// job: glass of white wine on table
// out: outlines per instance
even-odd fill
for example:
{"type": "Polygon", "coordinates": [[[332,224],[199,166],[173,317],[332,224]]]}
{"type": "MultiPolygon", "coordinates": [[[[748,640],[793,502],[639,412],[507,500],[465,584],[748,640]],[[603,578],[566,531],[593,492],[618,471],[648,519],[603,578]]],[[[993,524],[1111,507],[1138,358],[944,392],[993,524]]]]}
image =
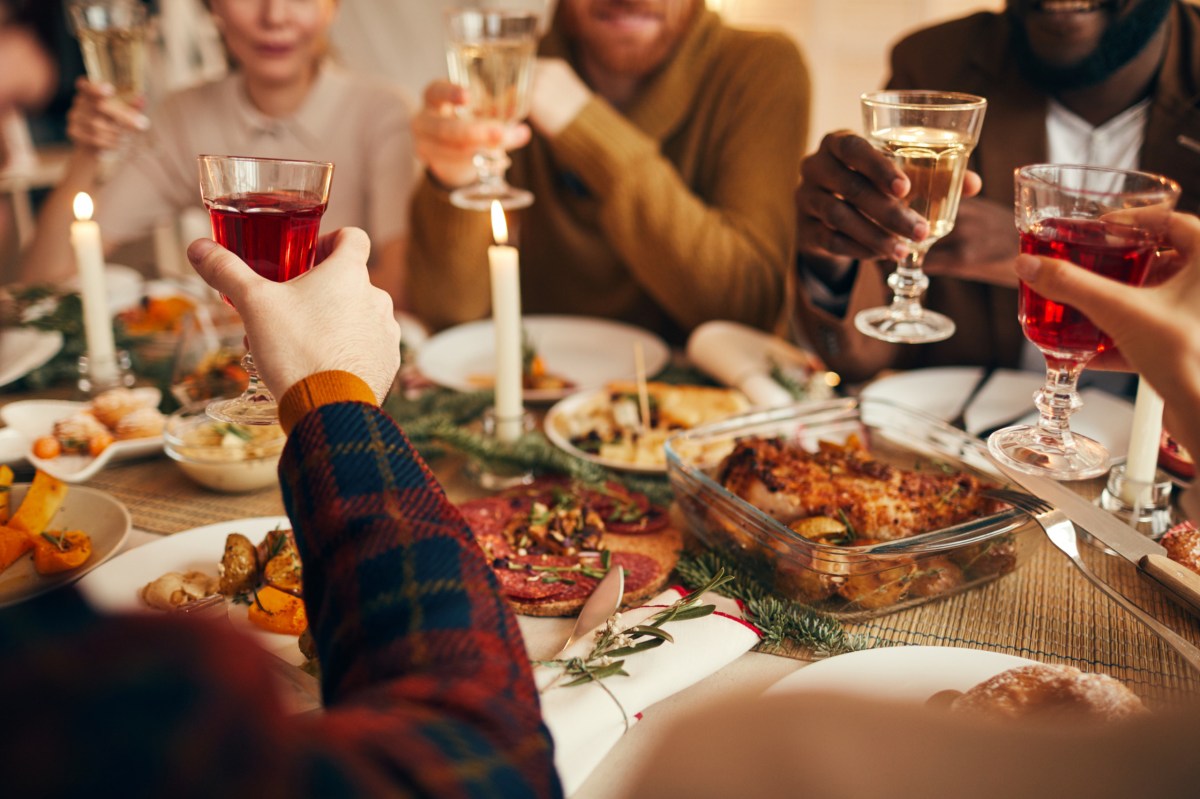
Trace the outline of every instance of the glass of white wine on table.
{"type": "MultiPolygon", "coordinates": [[[[536,14],[516,11],[468,9],[448,11],[446,18],[448,71],[451,82],[465,90],[466,102],[462,112],[473,120],[496,122],[506,126],[515,125],[529,114],[530,94],[539,28],[539,18],[536,14]]],[[[493,201],[498,201],[505,210],[513,210],[528,207],[534,200],[532,193],[512,186],[504,178],[511,161],[500,147],[480,150],[472,159],[478,174],[477,183],[452,191],[450,202],[461,209],[488,211],[493,201]]]]}
{"type": "Polygon", "coordinates": [[[885,91],[865,93],[861,99],[865,132],[874,147],[892,159],[909,178],[911,187],[904,201],[929,222],[929,235],[921,241],[908,241],[910,252],[887,281],[894,293],[892,304],[861,311],[855,318],[855,327],[867,336],[895,343],[928,343],[946,339],[955,332],[955,324],[947,317],[924,308],[920,301],[930,283],[921,266],[930,247],[953,230],[968,161],[980,134],[987,103],[986,99],[974,95],[934,91],[885,91]]]}

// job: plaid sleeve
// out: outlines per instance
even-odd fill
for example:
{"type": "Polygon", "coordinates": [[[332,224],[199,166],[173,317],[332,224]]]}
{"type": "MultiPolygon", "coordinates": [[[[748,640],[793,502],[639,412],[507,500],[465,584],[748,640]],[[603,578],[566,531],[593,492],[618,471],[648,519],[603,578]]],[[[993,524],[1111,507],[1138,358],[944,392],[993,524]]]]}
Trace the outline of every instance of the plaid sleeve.
{"type": "Polygon", "coordinates": [[[489,566],[460,515],[393,420],[368,403],[346,402],[320,406],[295,425],[279,467],[283,492],[305,565],[305,603],[322,665],[323,689],[330,709],[354,708],[354,724],[339,728],[339,739],[360,737],[365,748],[384,749],[435,794],[553,795],[559,792],[548,733],[543,725],[523,641],[489,566]]]}
{"type": "Polygon", "coordinates": [[[421,796],[437,797],[562,796],[522,640],[484,559],[458,514],[393,421],[371,405],[346,402],[322,407],[304,417],[294,430],[280,464],[285,495],[305,564],[305,596],[324,670],[325,714],[286,716],[276,696],[269,656],[225,623],[154,615],[97,616],[71,588],[0,611],[0,684],[9,687],[0,703],[0,771],[11,796],[251,796],[260,797],[421,796]]]}

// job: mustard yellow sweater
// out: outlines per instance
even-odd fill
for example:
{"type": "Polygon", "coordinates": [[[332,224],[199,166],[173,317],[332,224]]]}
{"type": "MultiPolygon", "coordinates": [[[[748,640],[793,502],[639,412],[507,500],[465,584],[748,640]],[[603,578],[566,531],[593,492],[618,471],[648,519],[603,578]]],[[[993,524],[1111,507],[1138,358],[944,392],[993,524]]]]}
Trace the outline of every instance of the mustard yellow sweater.
{"type": "MultiPolygon", "coordinates": [[[[780,34],[734,30],[724,26],[716,15],[702,8],[670,61],[621,112],[597,96],[553,142],[535,134],[531,145],[514,153],[509,182],[529,189],[537,196],[533,207],[508,215],[521,251],[523,313],[569,313],[625,320],[653,329],[676,343],[706,319],[730,319],[761,327],[771,326],[779,315],[794,239],[793,194],[806,139],[809,111],[809,73],[795,44],[780,34]]],[[[486,251],[492,239],[488,214],[454,209],[444,192],[425,179],[414,195],[408,293],[414,312],[435,329],[490,315],[490,298],[486,251]]],[[[572,60],[569,47],[557,23],[541,45],[541,55],[572,60]]]]}

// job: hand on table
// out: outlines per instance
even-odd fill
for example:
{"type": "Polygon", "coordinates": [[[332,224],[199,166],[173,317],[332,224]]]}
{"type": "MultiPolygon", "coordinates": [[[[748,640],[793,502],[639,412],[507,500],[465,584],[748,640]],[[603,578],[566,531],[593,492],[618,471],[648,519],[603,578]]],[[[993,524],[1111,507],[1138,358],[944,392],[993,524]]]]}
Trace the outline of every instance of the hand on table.
{"type": "Polygon", "coordinates": [[[188,247],[188,257],[198,273],[211,286],[228,297],[242,316],[260,376],[274,395],[279,398],[298,381],[319,371],[336,370],[351,372],[365,381],[382,402],[400,365],[400,329],[395,320],[390,295],[370,283],[366,264],[371,245],[366,234],[358,228],[346,228],[320,238],[315,268],[287,282],[277,283],[258,276],[237,256],[209,239],[197,239],[188,247]]]}
{"type": "Polygon", "coordinates": [[[478,151],[489,148],[508,150],[516,149],[528,143],[531,129],[525,124],[507,126],[496,121],[474,120],[459,116],[457,111],[467,103],[466,89],[445,81],[435,81],[425,89],[422,109],[414,118],[411,126],[417,155],[436,179],[446,187],[456,188],[472,184],[477,180],[477,171],[472,161],[478,151]]]}
{"type": "Polygon", "coordinates": [[[114,88],[109,84],[97,84],[81,77],[76,83],[76,95],[67,116],[67,134],[77,148],[95,153],[116,149],[129,132],[147,130],[150,124],[149,120],[141,111],[145,99],[139,99],[134,107],[116,98],[114,88]]]}

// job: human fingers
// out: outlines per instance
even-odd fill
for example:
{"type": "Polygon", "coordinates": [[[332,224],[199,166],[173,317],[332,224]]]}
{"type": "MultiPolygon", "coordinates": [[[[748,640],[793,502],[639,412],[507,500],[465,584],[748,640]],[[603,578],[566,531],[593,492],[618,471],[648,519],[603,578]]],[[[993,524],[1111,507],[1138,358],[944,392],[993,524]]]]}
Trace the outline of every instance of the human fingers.
{"type": "Polygon", "coordinates": [[[967,170],[964,175],[962,195],[965,199],[978,195],[982,189],[982,179],[979,174],[971,170],[967,170]]]}
{"type": "Polygon", "coordinates": [[[270,282],[255,273],[237,256],[211,239],[202,238],[194,241],[187,247],[187,257],[197,273],[208,285],[227,297],[236,307],[241,307],[255,289],[270,282]]]}
{"type": "Polygon", "coordinates": [[[137,98],[132,106],[117,97],[115,88],[110,83],[95,83],[83,78],[76,80],[76,95],[73,107],[79,106],[81,111],[101,115],[121,126],[130,130],[147,130],[151,121],[139,110],[144,103],[144,98],[137,98]]]}
{"type": "Polygon", "coordinates": [[[449,82],[438,80],[430,83],[423,92],[423,102],[425,107],[442,113],[453,113],[453,106],[463,105],[466,101],[466,92],[464,88],[449,82]]]}
{"type": "Polygon", "coordinates": [[[321,264],[332,256],[335,251],[349,257],[359,258],[364,263],[369,259],[371,243],[368,235],[360,228],[348,227],[320,236],[317,242],[315,263],[321,264]]]}

